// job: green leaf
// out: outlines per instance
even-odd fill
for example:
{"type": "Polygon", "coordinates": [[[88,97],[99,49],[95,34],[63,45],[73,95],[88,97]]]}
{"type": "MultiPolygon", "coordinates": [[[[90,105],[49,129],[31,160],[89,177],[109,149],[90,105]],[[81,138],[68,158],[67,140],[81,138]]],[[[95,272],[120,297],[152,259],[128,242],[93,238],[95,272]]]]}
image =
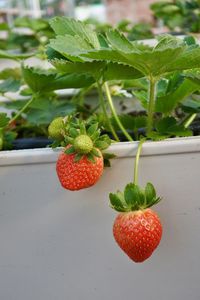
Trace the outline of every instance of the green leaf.
{"type": "Polygon", "coordinates": [[[174,61],[172,61],[169,65],[168,63],[167,71],[170,72],[178,70],[185,70],[195,68],[200,68],[200,47],[195,46],[189,46],[184,52],[180,53],[179,57],[174,61]]]}
{"type": "Polygon", "coordinates": [[[64,36],[57,36],[56,39],[51,39],[50,42],[49,46],[57,52],[59,53],[66,58],[72,61],[81,62],[87,60],[85,57],[85,59],[80,57],[81,54],[86,53],[90,50],[94,49],[87,43],[87,41],[81,39],[77,36],[74,36],[66,35],[64,36]]]}
{"type": "Polygon", "coordinates": [[[9,78],[0,83],[0,93],[13,92],[15,92],[19,90],[20,86],[20,80],[16,80],[12,78],[9,78]]]}
{"type": "Polygon", "coordinates": [[[182,103],[182,108],[184,112],[191,113],[199,113],[200,111],[200,99],[188,99],[182,103]]]}
{"type": "Polygon", "coordinates": [[[194,92],[200,89],[200,85],[199,87],[196,83],[191,82],[189,79],[185,79],[177,88],[170,93],[162,97],[158,97],[156,100],[155,111],[157,112],[161,112],[166,114],[168,113],[169,114],[177,105],[177,104],[182,102],[183,100],[194,92]]]}
{"type": "Polygon", "coordinates": [[[105,66],[105,62],[94,61],[92,62],[72,62],[64,60],[60,60],[56,59],[57,60],[52,60],[51,62],[57,69],[59,71],[63,73],[76,73],[80,74],[83,73],[87,73],[91,74],[96,77],[98,75],[99,75],[101,68],[102,70],[105,66]]]}
{"type": "Polygon", "coordinates": [[[6,58],[14,60],[25,59],[35,55],[35,53],[19,54],[14,54],[1,50],[0,51],[0,58],[6,58]]]}
{"type": "Polygon", "coordinates": [[[120,50],[124,52],[130,52],[134,50],[135,50],[133,44],[121,33],[117,30],[109,30],[106,34],[108,41],[114,49],[120,50]]]}
{"type": "Polygon", "coordinates": [[[0,128],[3,128],[7,126],[9,122],[10,118],[6,116],[8,115],[5,113],[0,113],[0,128]]]}
{"type": "Polygon", "coordinates": [[[56,35],[60,35],[64,36],[67,35],[74,36],[78,36],[85,40],[94,48],[99,48],[99,41],[97,36],[95,32],[91,26],[89,25],[71,18],[63,17],[54,17],[50,22],[50,24],[56,34],[56,35]]]}
{"type": "Polygon", "coordinates": [[[109,62],[107,65],[103,75],[105,81],[116,80],[126,80],[140,78],[144,76],[141,72],[137,70],[137,69],[130,66],[119,63],[109,62]]]}
{"type": "Polygon", "coordinates": [[[184,127],[184,125],[182,125],[178,124],[175,118],[171,117],[167,117],[158,121],[156,125],[156,128],[158,132],[162,137],[162,135],[175,136],[191,136],[192,134],[192,132],[184,127]]]}
{"type": "Polygon", "coordinates": [[[68,88],[79,88],[91,85],[94,81],[94,80],[91,76],[84,74],[77,74],[61,75],[57,74],[54,70],[44,70],[36,68],[31,67],[23,66],[22,71],[24,78],[25,81],[31,89],[35,92],[41,92],[43,93],[61,89],[68,88]]]}
{"type": "Polygon", "coordinates": [[[11,78],[18,80],[21,79],[21,72],[20,68],[5,68],[7,69],[2,69],[4,70],[0,71],[0,78],[1,80],[11,78]]]}

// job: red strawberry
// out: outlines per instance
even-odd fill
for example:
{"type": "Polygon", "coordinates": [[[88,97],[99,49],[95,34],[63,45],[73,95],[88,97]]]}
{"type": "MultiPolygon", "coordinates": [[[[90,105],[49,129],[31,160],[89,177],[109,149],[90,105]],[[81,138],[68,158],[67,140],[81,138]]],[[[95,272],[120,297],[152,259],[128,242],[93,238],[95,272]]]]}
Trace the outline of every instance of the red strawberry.
{"type": "Polygon", "coordinates": [[[110,201],[112,208],[121,212],[116,218],[113,227],[113,234],[117,243],[124,252],[135,262],[142,262],[150,257],[159,244],[162,236],[162,226],[158,216],[153,210],[148,208],[157,203],[162,199],[156,197],[156,193],[152,184],[148,182],[144,192],[137,184],[130,183],[125,187],[124,193],[118,192],[115,194],[110,194],[110,201]]]}
{"type": "Polygon", "coordinates": [[[98,181],[101,176],[103,172],[104,163],[104,159],[101,150],[105,149],[109,146],[111,142],[108,136],[104,135],[100,136],[100,131],[97,123],[90,125],[83,123],[85,122],[74,120],[77,122],[71,124],[67,124],[67,132],[68,133],[64,134],[65,141],[68,145],[65,150],[58,158],[56,168],[59,179],[61,184],[65,189],[74,190],[78,190],[89,187],[93,185],[98,181]]]}
{"type": "Polygon", "coordinates": [[[120,247],[133,261],[138,262],[142,262],[151,256],[154,250],[156,249],[160,242],[162,234],[162,226],[158,217],[156,213],[150,209],[143,210],[145,211],[140,210],[135,212],[131,212],[123,213],[119,214],[115,220],[113,227],[113,234],[117,243],[120,247]]]}
{"type": "Polygon", "coordinates": [[[103,172],[103,157],[100,151],[98,149],[99,157],[94,158],[95,162],[91,162],[85,154],[79,161],[75,162],[75,154],[71,154],[61,153],[57,161],[56,169],[61,184],[65,189],[74,190],[78,190],[89,187],[93,185],[98,181],[101,176],[103,172]]]}

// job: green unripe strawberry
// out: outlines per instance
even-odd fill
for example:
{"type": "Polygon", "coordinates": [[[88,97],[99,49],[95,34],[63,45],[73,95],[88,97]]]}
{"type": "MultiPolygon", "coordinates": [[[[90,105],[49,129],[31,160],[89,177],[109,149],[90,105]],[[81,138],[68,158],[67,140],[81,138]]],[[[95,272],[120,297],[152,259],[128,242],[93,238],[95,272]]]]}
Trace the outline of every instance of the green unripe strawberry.
{"type": "Polygon", "coordinates": [[[62,130],[64,130],[64,125],[63,118],[61,117],[57,117],[59,118],[55,118],[50,124],[48,128],[48,132],[49,136],[50,137],[57,140],[61,140],[63,139],[62,130]]]}
{"type": "Polygon", "coordinates": [[[3,148],[3,139],[4,138],[0,137],[0,150],[4,149],[3,148]]]}
{"type": "Polygon", "coordinates": [[[82,135],[77,136],[74,140],[74,145],[75,151],[77,151],[79,153],[84,154],[88,154],[93,148],[93,143],[91,138],[87,135],[82,134],[82,135]]]}
{"type": "Polygon", "coordinates": [[[0,150],[4,149],[3,148],[3,130],[1,127],[0,132],[0,150]]]}

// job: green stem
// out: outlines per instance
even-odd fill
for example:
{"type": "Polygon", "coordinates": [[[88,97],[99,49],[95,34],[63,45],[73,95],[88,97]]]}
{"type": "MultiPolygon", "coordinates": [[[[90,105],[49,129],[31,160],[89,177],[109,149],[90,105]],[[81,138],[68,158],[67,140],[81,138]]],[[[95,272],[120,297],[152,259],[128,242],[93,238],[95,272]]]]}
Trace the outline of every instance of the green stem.
{"type": "Polygon", "coordinates": [[[98,91],[99,95],[99,99],[102,110],[106,120],[108,126],[112,134],[115,139],[115,140],[119,142],[120,141],[112,125],[108,115],[104,101],[103,93],[102,91],[102,87],[100,83],[98,81],[97,83],[98,91]]]}
{"type": "Polygon", "coordinates": [[[148,108],[147,125],[147,135],[152,131],[153,123],[154,108],[155,104],[156,85],[156,82],[154,78],[152,77],[150,77],[149,82],[149,101],[148,108]]]}
{"type": "Polygon", "coordinates": [[[130,136],[122,124],[116,112],[112,99],[109,88],[107,83],[105,81],[104,86],[106,95],[109,105],[110,108],[114,118],[119,127],[128,140],[129,141],[133,141],[132,137],[130,136]]]}
{"type": "Polygon", "coordinates": [[[33,101],[35,99],[35,95],[32,96],[32,97],[22,108],[11,120],[10,118],[9,124],[10,124],[14,121],[19,117],[21,116],[21,115],[28,107],[33,101]]]}
{"type": "Polygon", "coordinates": [[[138,145],[138,147],[135,159],[134,168],[134,177],[133,181],[137,186],[138,182],[138,172],[139,160],[142,148],[142,146],[145,141],[145,139],[141,139],[138,145]]]}
{"type": "Polygon", "coordinates": [[[195,118],[196,118],[197,114],[198,113],[194,113],[190,115],[189,118],[187,118],[184,124],[184,127],[187,128],[188,128],[195,118]]]}

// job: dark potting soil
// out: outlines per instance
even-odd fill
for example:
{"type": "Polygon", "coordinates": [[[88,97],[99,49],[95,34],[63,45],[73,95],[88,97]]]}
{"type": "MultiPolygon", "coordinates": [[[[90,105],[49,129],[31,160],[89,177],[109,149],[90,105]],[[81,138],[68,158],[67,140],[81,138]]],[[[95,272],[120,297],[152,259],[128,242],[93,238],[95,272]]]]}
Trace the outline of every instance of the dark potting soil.
{"type": "Polygon", "coordinates": [[[40,148],[44,148],[52,144],[53,140],[43,137],[37,137],[35,138],[20,138],[13,141],[13,148],[14,150],[29,149],[40,148]]]}
{"type": "MultiPolygon", "coordinates": [[[[13,141],[13,149],[16,150],[25,149],[44,148],[52,144],[53,142],[53,140],[45,137],[36,137],[34,138],[20,138],[13,141]]],[[[136,133],[131,130],[127,130],[133,139],[133,140],[137,140],[139,136],[145,136],[146,132],[145,133],[145,128],[140,128],[136,133]]],[[[192,131],[194,136],[196,136],[200,135],[200,124],[198,120],[197,122],[193,122],[193,123],[190,127],[190,128],[192,131]]],[[[124,135],[121,131],[117,131],[117,134],[121,142],[123,142],[127,141],[126,137],[124,135]]],[[[102,132],[109,135],[112,140],[113,138],[112,134],[107,132],[102,132]]]]}

